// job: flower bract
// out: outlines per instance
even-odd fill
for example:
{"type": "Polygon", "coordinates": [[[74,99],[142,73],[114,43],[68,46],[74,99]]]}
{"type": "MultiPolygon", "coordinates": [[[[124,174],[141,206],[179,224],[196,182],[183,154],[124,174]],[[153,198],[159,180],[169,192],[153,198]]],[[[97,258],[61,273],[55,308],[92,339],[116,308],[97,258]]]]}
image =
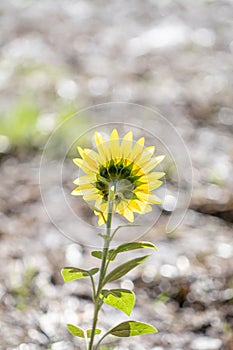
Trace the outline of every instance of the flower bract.
{"type": "Polygon", "coordinates": [[[96,145],[96,150],[77,148],[81,157],[73,159],[74,163],[86,174],[78,177],[74,182],[78,187],[73,190],[71,194],[77,196],[83,196],[85,202],[94,201],[95,213],[98,217],[98,224],[102,226],[107,218],[108,210],[108,201],[113,200],[113,211],[123,216],[130,222],[134,222],[134,213],[145,214],[152,210],[151,204],[161,204],[161,201],[152,191],[160,187],[162,183],[161,179],[166,173],[158,171],[156,172],[152,170],[164,159],[163,155],[154,157],[155,146],[144,147],[145,141],[143,137],[134,142],[132,132],[128,132],[120,141],[118,132],[115,128],[111,133],[109,141],[100,133],[96,131],[94,137],[96,145]]]}

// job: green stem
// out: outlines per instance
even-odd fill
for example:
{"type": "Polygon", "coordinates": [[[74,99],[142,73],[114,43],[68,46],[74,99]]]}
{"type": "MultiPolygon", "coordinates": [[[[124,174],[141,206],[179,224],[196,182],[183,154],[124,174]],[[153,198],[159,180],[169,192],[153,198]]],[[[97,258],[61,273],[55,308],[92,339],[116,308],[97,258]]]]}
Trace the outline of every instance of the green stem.
{"type": "Polygon", "coordinates": [[[94,300],[95,304],[94,311],[92,327],[92,329],[89,346],[89,350],[93,350],[93,346],[95,334],[96,326],[97,324],[99,311],[103,303],[101,298],[100,297],[103,285],[102,285],[106,272],[107,255],[108,255],[109,246],[111,239],[111,224],[112,220],[113,200],[109,198],[108,205],[108,212],[106,226],[106,236],[103,250],[102,261],[100,271],[98,286],[95,296],[94,300]]]}
{"type": "Polygon", "coordinates": [[[100,347],[99,346],[105,337],[110,334],[111,330],[107,332],[101,337],[101,338],[96,345],[95,350],[96,350],[100,347]]]}
{"type": "MultiPolygon", "coordinates": [[[[135,225],[131,224],[129,225],[121,225],[116,228],[113,232],[113,233],[110,238],[110,242],[108,243],[112,243],[111,242],[118,231],[120,229],[126,227],[132,227],[139,226],[141,225],[133,224],[135,225]]],[[[108,260],[105,267],[105,274],[111,261],[109,260],[108,260]]]]}
{"type": "Polygon", "coordinates": [[[95,283],[92,275],[90,273],[90,277],[92,286],[93,298],[93,302],[95,302],[96,296],[96,294],[95,283]]]}
{"type": "Polygon", "coordinates": [[[86,330],[84,333],[85,347],[85,349],[88,350],[88,340],[86,330]]]}

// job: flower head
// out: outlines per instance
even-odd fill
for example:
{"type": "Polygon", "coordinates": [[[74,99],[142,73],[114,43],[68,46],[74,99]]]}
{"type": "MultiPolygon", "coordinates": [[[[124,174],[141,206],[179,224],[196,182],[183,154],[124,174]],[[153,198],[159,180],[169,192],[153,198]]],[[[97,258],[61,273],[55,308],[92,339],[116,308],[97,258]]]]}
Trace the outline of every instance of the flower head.
{"type": "Polygon", "coordinates": [[[86,175],[78,177],[74,182],[78,187],[72,191],[71,195],[82,196],[85,201],[95,201],[94,205],[96,209],[95,214],[98,215],[98,224],[102,225],[107,217],[109,200],[113,200],[113,211],[123,216],[130,222],[134,222],[134,213],[143,214],[152,211],[151,204],[161,204],[161,201],[152,191],[159,187],[163,183],[159,179],[166,174],[163,172],[156,172],[152,171],[164,158],[164,156],[153,157],[155,147],[151,146],[144,148],[144,138],[141,138],[134,143],[132,132],[128,132],[120,143],[120,141],[117,130],[115,128],[110,135],[110,140],[106,140],[99,132],[95,132],[95,140],[97,151],[77,147],[81,157],[73,159],[74,163],[83,170],[86,175]]]}

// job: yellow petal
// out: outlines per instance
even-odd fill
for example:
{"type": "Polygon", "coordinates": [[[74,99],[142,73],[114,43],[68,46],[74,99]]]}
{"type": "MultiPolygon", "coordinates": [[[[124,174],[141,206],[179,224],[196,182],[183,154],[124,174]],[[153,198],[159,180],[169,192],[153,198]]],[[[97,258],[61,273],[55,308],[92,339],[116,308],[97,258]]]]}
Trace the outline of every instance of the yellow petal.
{"type": "Polygon", "coordinates": [[[157,180],[164,176],[165,174],[165,172],[151,172],[146,175],[146,176],[148,180],[148,182],[157,180]]]}
{"type": "Polygon", "coordinates": [[[83,191],[87,189],[93,189],[94,188],[96,190],[94,186],[92,185],[94,184],[88,183],[84,184],[81,184],[79,187],[81,191],[83,191]]]}
{"type": "Polygon", "coordinates": [[[101,225],[105,224],[105,222],[101,214],[99,212],[98,214],[98,226],[103,226],[101,225]]]}
{"type": "Polygon", "coordinates": [[[132,211],[133,210],[131,210],[126,207],[124,209],[124,214],[123,214],[126,219],[130,222],[134,222],[134,215],[132,211]]]}
{"type": "Polygon", "coordinates": [[[74,164],[81,168],[82,168],[83,162],[83,160],[79,158],[74,158],[73,160],[74,164]]]}
{"type": "Polygon", "coordinates": [[[162,201],[157,195],[153,194],[149,194],[148,197],[148,202],[152,204],[162,204],[162,201]]]}
{"type": "Polygon", "coordinates": [[[85,153],[96,162],[99,164],[103,163],[102,162],[100,155],[96,152],[90,149],[86,149],[88,148],[84,149],[85,153]]]}
{"type": "Polygon", "coordinates": [[[98,215],[98,225],[100,226],[104,224],[107,219],[108,211],[107,213],[108,204],[106,202],[102,202],[102,199],[98,198],[96,202],[96,204],[101,203],[98,207],[99,209],[102,213],[102,216],[99,212],[95,212],[96,215],[98,215]],[[105,220],[104,222],[103,215],[105,219],[105,220]]]}
{"type": "Polygon", "coordinates": [[[110,136],[110,141],[118,139],[116,140],[120,140],[119,139],[118,131],[115,129],[114,128],[110,136]]]}
{"type": "Polygon", "coordinates": [[[79,185],[80,185],[80,178],[76,178],[73,182],[74,184],[79,185]]]}
{"type": "Polygon", "coordinates": [[[110,146],[111,154],[113,159],[120,158],[121,158],[122,154],[121,153],[121,149],[119,140],[119,136],[117,131],[118,130],[114,129],[111,134],[110,137],[110,146]]]}
{"type": "Polygon", "coordinates": [[[89,168],[94,170],[94,171],[98,170],[99,167],[97,161],[92,157],[91,156],[91,150],[85,149],[87,150],[82,150],[82,148],[80,147],[78,147],[78,150],[80,154],[83,159],[83,165],[89,167],[89,168]]]}
{"type": "Polygon", "coordinates": [[[104,213],[105,213],[106,215],[108,206],[107,202],[102,202],[100,206],[100,210],[104,213]]]}
{"type": "Polygon", "coordinates": [[[94,136],[95,142],[97,147],[104,144],[105,142],[106,144],[106,140],[101,133],[97,132],[95,132],[94,136]]]}
{"type": "Polygon", "coordinates": [[[79,158],[74,158],[73,160],[74,164],[81,168],[86,174],[92,174],[94,173],[94,169],[90,168],[88,164],[83,162],[85,161],[84,160],[79,158]]]}
{"type": "Polygon", "coordinates": [[[86,176],[82,176],[78,178],[73,181],[74,184],[79,185],[88,183],[92,183],[96,181],[96,177],[95,176],[87,175],[86,176]]]}
{"type": "Polygon", "coordinates": [[[152,191],[156,189],[162,185],[163,183],[162,181],[158,180],[153,180],[155,181],[150,181],[149,183],[149,187],[150,191],[152,191]]]}
{"type": "Polygon", "coordinates": [[[71,195],[76,196],[82,196],[83,194],[83,193],[80,189],[79,187],[75,188],[71,193],[71,195]]]}
{"type": "Polygon", "coordinates": [[[155,147],[154,146],[150,146],[146,148],[145,148],[141,154],[139,154],[139,155],[135,160],[136,163],[141,166],[145,165],[145,163],[149,162],[154,153],[155,149],[155,147]]]}
{"type": "Polygon", "coordinates": [[[141,212],[141,208],[137,202],[136,200],[131,200],[130,203],[129,208],[132,209],[132,210],[140,213],[141,212]]]}
{"type": "Polygon", "coordinates": [[[79,186],[72,191],[71,194],[74,195],[78,196],[81,195],[85,196],[93,193],[97,193],[96,188],[91,184],[83,184],[79,186]]]}
{"type": "Polygon", "coordinates": [[[143,167],[143,171],[146,173],[153,169],[155,167],[161,162],[162,162],[165,157],[166,156],[162,155],[151,159],[149,163],[144,166],[143,167]]]}
{"type": "MultiPolygon", "coordinates": [[[[163,172],[152,172],[145,175],[141,176],[140,181],[148,185],[151,191],[151,188],[155,189],[155,188],[159,187],[163,182],[157,180],[159,179],[165,175],[165,173],[163,172]],[[158,184],[159,186],[157,186],[158,184]]],[[[140,191],[142,187],[138,187],[138,188],[140,191]]]]}
{"type": "Polygon", "coordinates": [[[141,192],[137,192],[137,196],[141,201],[147,203],[145,202],[152,204],[162,204],[162,202],[160,198],[154,194],[148,194],[141,192]]]}
{"type": "Polygon", "coordinates": [[[126,206],[127,206],[125,202],[121,201],[123,202],[118,203],[116,208],[116,212],[120,214],[121,215],[125,214],[124,213],[124,210],[126,206]]]}
{"type": "Polygon", "coordinates": [[[77,148],[79,153],[82,158],[84,158],[84,154],[83,150],[79,145],[77,148]]]}
{"type": "Polygon", "coordinates": [[[83,194],[83,198],[85,201],[89,201],[96,200],[99,196],[99,195],[96,189],[95,188],[93,189],[87,189],[83,190],[84,196],[83,194]]]}
{"type": "Polygon", "coordinates": [[[139,139],[135,144],[129,156],[131,160],[133,160],[140,155],[143,149],[145,140],[143,136],[142,138],[139,139]]]}
{"type": "Polygon", "coordinates": [[[95,132],[94,137],[97,148],[98,151],[102,162],[105,163],[109,158],[110,160],[110,154],[109,145],[107,141],[105,139],[99,132],[95,132]]]}
{"type": "MultiPolygon", "coordinates": [[[[150,192],[149,191],[149,187],[148,183],[144,183],[142,184],[137,187],[136,186],[135,192],[137,193],[138,191],[146,193],[150,192]]],[[[142,179],[138,180],[141,181],[141,180],[142,179]]]]}
{"type": "Polygon", "coordinates": [[[144,214],[148,213],[152,211],[152,207],[149,205],[145,205],[145,206],[142,211],[143,215],[144,214]]]}
{"type": "Polygon", "coordinates": [[[122,156],[124,158],[128,158],[129,155],[132,149],[132,146],[133,136],[132,132],[128,132],[124,137],[121,144],[122,156]]]}
{"type": "Polygon", "coordinates": [[[140,201],[141,200],[134,200],[134,203],[135,201],[140,209],[138,212],[142,214],[144,214],[152,211],[152,207],[148,204],[140,201]]]}
{"type": "Polygon", "coordinates": [[[96,199],[95,206],[97,209],[101,210],[101,205],[103,201],[102,197],[98,196],[100,197],[96,199]]]}

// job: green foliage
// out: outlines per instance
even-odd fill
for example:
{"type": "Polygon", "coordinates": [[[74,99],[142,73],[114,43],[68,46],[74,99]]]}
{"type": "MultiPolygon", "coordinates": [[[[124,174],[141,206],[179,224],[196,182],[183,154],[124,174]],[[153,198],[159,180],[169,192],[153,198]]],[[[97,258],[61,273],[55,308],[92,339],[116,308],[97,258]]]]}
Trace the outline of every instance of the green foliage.
{"type": "MultiPolygon", "coordinates": [[[[118,254],[129,251],[147,248],[155,250],[157,249],[153,243],[147,242],[131,242],[122,244],[114,249],[109,249],[109,245],[115,234],[122,226],[120,226],[111,233],[109,222],[107,219],[106,226],[107,227],[106,234],[101,234],[101,236],[106,242],[102,251],[93,251],[91,255],[101,260],[101,265],[100,269],[94,268],[90,270],[85,270],[73,267],[67,267],[62,270],[62,275],[65,282],[67,282],[83,278],[90,277],[92,286],[94,307],[93,324],[93,329],[83,330],[83,329],[70,324],[68,326],[70,333],[77,337],[84,338],[86,345],[86,349],[90,350],[99,349],[100,345],[104,338],[110,334],[119,337],[128,337],[151,333],[156,333],[157,331],[154,327],[148,324],[132,320],[123,322],[106,332],[95,345],[94,340],[95,336],[101,333],[100,329],[96,328],[97,324],[99,311],[103,303],[113,307],[123,312],[129,317],[135,304],[135,296],[133,292],[129,290],[120,288],[112,289],[103,289],[106,284],[117,280],[142,263],[150,256],[146,255],[125,262],[117,267],[107,274],[107,270],[110,262],[114,260],[118,254]],[[93,277],[99,270],[98,284],[97,286],[93,277]]],[[[102,350],[109,348],[107,347],[101,347],[102,350]]]]}
{"type": "MultiPolygon", "coordinates": [[[[125,243],[119,246],[115,249],[112,249],[108,251],[107,260],[111,261],[115,260],[116,256],[120,253],[138,249],[146,248],[150,248],[156,250],[157,250],[157,248],[153,243],[147,242],[128,242],[130,243],[125,243]]],[[[90,254],[95,257],[99,259],[102,259],[102,251],[94,251],[90,254]]]]}
{"type": "Polygon", "coordinates": [[[90,270],[84,270],[79,268],[71,267],[66,267],[62,269],[61,273],[65,282],[69,282],[75,280],[85,278],[92,276],[98,272],[99,270],[99,268],[94,268],[90,270]]]}
{"type": "Polygon", "coordinates": [[[149,242],[128,242],[130,243],[125,243],[121,245],[117,248],[116,247],[116,252],[119,253],[133,250],[145,248],[150,248],[156,250],[157,250],[156,246],[153,243],[149,242]]]}
{"type": "MultiPolygon", "coordinates": [[[[108,261],[112,261],[114,260],[116,256],[115,249],[112,249],[108,251],[107,258],[108,261]]],[[[94,251],[90,254],[94,257],[99,258],[97,259],[102,259],[103,254],[102,251],[94,251]]]]}
{"type": "Polygon", "coordinates": [[[160,302],[165,303],[169,301],[170,299],[170,298],[169,294],[164,292],[165,293],[161,293],[158,295],[157,296],[155,300],[157,301],[155,302],[160,302]]]}
{"type": "Polygon", "coordinates": [[[36,270],[32,268],[28,268],[25,272],[22,283],[21,285],[17,287],[10,290],[10,294],[11,294],[15,297],[16,303],[16,307],[21,310],[25,310],[30,302],[34,303],[36,302],[40,292],[38,288],[34,285],[34,279],[36,275],[36,270]]]}
{"type": "Polygon", "coordinates": [[[127,321],[122,323],[121,323],[109,331],[109,334],[111,334],[118,337],[125,337],[136,336],[144,334],[155,333],[157,332],[157,329],[152,326],[148,324],[136,321],[127,321]]]}
{"type": "MultiPolygon", "coordinates": [[[[38,104],[38,100],[29,93],[26,97],[22,97],[10,108],[4,112],[0,111],[0,135],[6,136],[9,140],[10,146],[21,148],[28,148],[29,150],[33,147],[37,148],[44,144],[50,134],[63,122],[68,119],[76,113],[80,106],[70,105],[70,103],[57,106],[57,103],[55,106],[59,109],[52,114],[52,115],[38,104]]],[[[65,123],[58,134],[57,147],[59,148],[53,151],[57,154],[61,147],[63,151],[65,143],[69,146],[70,136],[74,131],[68,126],[67,128],[65,123]]],[[[87,122],[84,117],[79,121],[82,126],[87,122]]],[[[84,141],[88,144],[88,139],[84,141]]]]}
{"type": "Polygon", "coordinates": [[[85,338],[85,334],[83,329],[79,327],[75,326],[71,324],[67,324],[67,327],[70,333],[74,336],[78,337],[85,338]]]}
{"type": "MultiPolygon", "coordinates": [[[[92,333],[92,329],[87,329],[89,330],[86,330],[87,337],[90,338],[92,333]]],[[[95,334],[97,335],[101,333],[101,330],[96,328],[95,330],[95,334]]]]}
{"type": "MultiPolygon", "coordinates": [[[[86,331],[81,328],[71,324],[67,324],[67,327],[70,333],[74,336],[82,338],[85,338],[85,335],[88,339],[89,338],[91,337],[92,329],[90,329],[86,330],[86,331]]],[[[101,330],[99,329],[95,329],[95,333],[96,335],[101,333],[101,330]]]]}
{"type": "Polygon", "coordinates": [[[0,129],[2,134],[10,138],[13,143],[20,144],[25,144],[29,143],[31,139],[35,136],[36,132],[36,124],[39,113],[39,110],[34,101],[30,100],[21,100],[17,105],[7,112],[5,116],[0,116],[0,129]]]}
{"type": "Polygon", "coordinates": [[[129,261],[123,264],[122,264],[109,273],[105,278],[103,282],[103,286],[104,285],[107,283],[117,280],[126,274],[131,270],[142,263],[143,262],[149,257],[149,255],[145,255],[147,256],[140,257],[129,261]]]}
{"type": "Polygon", "coordinates": [[[129,290],[125,289],[113,289],[109,290],[102,290],[103,300],[105,303],[118,309],[122,311],[129,316],[130,316],[131,313],[135,303],[135,296],[133,292],[129,290]]]}

